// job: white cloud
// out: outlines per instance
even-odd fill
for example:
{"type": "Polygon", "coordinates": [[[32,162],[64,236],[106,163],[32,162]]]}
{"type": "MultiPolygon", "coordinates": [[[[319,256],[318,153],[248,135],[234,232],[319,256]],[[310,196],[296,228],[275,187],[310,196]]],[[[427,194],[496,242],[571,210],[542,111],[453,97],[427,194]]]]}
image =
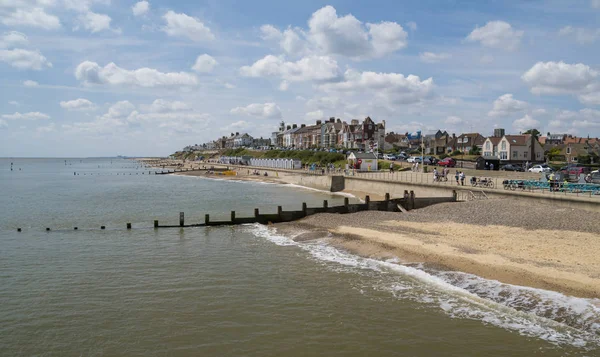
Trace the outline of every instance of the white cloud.
{"type": "Polygon", "coordinates": [[[102,68],[96,62],[85,61],[78,65],[75,71],[75,76],[77,80],[81,81],[85,84],[95,84],[126,85],[144,87],[185,87],[196,86],[198,83],[197,77],[191,73],[183,72],[172,72],[166,73],[150,68],[142,68],[134,70],[128,70],[118,67],[115,63],[110,63],[102,68]]]}
{"type": "Polygon", "coordinates": [[[95,104],[90,101],[86,99],[82,98],[78,98],[78,99],[67,101],[62,101],[60,102],[60,106],[64,109],[71,111],[83,111],[94,110],[95,108],[95,104]]]}
{"type": "Polygon", "coordinates": [[[325,56],[313,56],[305,57],[295,62],[290,62],[286,61],[281,57],[276,57],[272,55],[268,55],[257,61],[251,66],[245,66],[240,69],[241,75],[249,77],[261,77],[276,76],[291,81],[306,81],[310,80],[323,81],[335,79],[339,76],[339,71],[337,62],[332,58],[325,56]]]}
{"type": "Polygon", "coordinates": [[[414,32],[415,31],[417,30],[417,26],[416,22],[411,21],[406,24],[409,29],[414,32]]]}
{"type": "Polygon", "coordinates": [[[24,69],[41,70],[47,67],[52,67],[52,63],[47,60],[42,54],[36,51],[32,51],[23,49],[15,49],[11,50],[0,50],[0,61],[5,62],[14,67],[20,69],[24,69]]]}
{"type": "Polygon", "coordinates": [[[194,41],[203,41],[214,40],[215,37],[209,28],[200,21],[183,13],[176,13],[172,11],[168,11],[163,17],[166,22],[166,26],[161,29],[170,36],[177,37],[187,37],[194,41]]]}
{"type": "Polygon", "coordinates": [[[308,23],[309,27],[308,35],[309,41],[317,47],[322,53],[342,55],[358,59],[362,58],[381,57],[403,48],[407,45],[407,35],[402,26],[394,22],[383,22],[376,24],[369,23],[365,25],[351,14],[339,18],[334,7],[326,6],[313,13],[308,23]]]}
{"type": "Polygon", "coordinates": [[[600,91],[596,92],[594,92],[586,94],[583,94],[579,95],[579,99],[581,103],[588,105],[596,105],[600,106],[600,91]]]}
{"type": "Polygon", "coordinates": [[[7,26],[22,26],[35,27],[47,30],[54,30],[61,27],[60,20],[54,15],[47,14],[43,8],[39,8],[23,9],[19,8],[9,15],[2,19],[2,23],[7,26]]]}
{"type": "Polygon", "coordinates": [[[600,29],[590,30],[592,29],[578,28],[574,28],[570,26],[566,26],[559,30],[559,35],[573,37],[577,43],[584,45],[589,44],[594,42],[598,39],[600,39],[600,29]]]}
{"type": "Polygon", "coordinates": [[[23,85],[27,87],[35,87],[39,86],[39,83],[35,81],[31,80],[25,80],[24,82],[23,80],[23,85]]]}
{"type": "Polygon", "coordinates": [[[8,123],[4,120],[0,119],[0,128],[6,128],[8,127],[8,123]]]}
{"type": "Polygon", "coordinates": [[[575,64],[567,64],[563,62],[538,62],[522,76],[523,81],[529,86],[532,93],[540,95],[545,94],[555,95],[562,94],[571,94],[578,95],[580,101],[584,103],[595,103],[600,91],[600,73],[586,65],[581,63],[575,64]]]}
{"type": "Polygon", "coordinates": [[[9,32],[5,32],[0,39],[0,48],[11,48],[15,46],[24,45],[28,44],[28,38],[25,34],[15,31],[11,31],[9,32]]]}
{"type": "Polygon", "coordinates": [[[266,103],[262,104],[258,103],[254,103],[244,107],[239,107],[233,108],[230,112],[233,114],[241,114],[270,119],[281,119],[282,115],[280,108],[274,103],[266,103]]]}
{"type": "Polygon", "coordinates": [[[149,10],[150,6],[148,1],[139,1],[133,6],[132,7],[132,11],[134,16],[141,16],[146,14],[149,10]]]}
{"type": "Polygon", "coordinates": [[[39,112],[32,112],[24,113],[16,112],[13,114],[8,114],[2,115],[3,120],[4,119],[11,120],[45,120],[50,119],[50,116],[46,114],[39,112]]]}
{"type": "Polygon", "coordinates": [[[289,82],[287,80],[283,80],[280,84],[279,89],[281,91],[287,91],[289,88],[289,82]]]}
{"type": "Polygon", "coordinates": [[[262,25],[260,29],[262,38],[267,41],[273,41],[277,42],[282,50],[287,54],[294,56],[299,56],[307,54],[311,51],[307,50],[306,35],[302,29],[289,27],[285,30],[283,32],[271,25],[262,25]]]}
{"type": "Polygon", "coordinates": [[[170,101],[162,99],[156,99],[147,109],[148,112],[155,113],[179,112],[183,111],[187,111],[191,109],[187,104],[181,101],[170,101]]]}
{"type": "Polygon", "coordinates": [[[324,112],[321,110],[317,110],[315,111],[307,112],[305,115],[305,120],[307,121],[311,121],[320,120],[325,118],[324,112]]]}
{"type": "Polygon", "coordinates": [[[207,54],[203,54],[203,55],[198,56],[192,69],[197,72],[202,73],[209,73],[213,71],[214,67],[218,65],[218,62],[211,56],[207,54]]]}
{"type": "Polygon", "coordinates": [[[368,93],[373,93],[377,96],[390,102],[402,104],[410,104],[419,102],[429,96],[434,88],[433,79],[429,78],[422,81],[418,76],[412,75],[405,76],[401,74],[395,73],[360,72],[353,70],[347,70],[344,75],[344,80],[339,82],[331,83],[327,83],[320,86],[321,89],[330,92],[357,93],[355,92],[368,93]]]}
{"type": "Polygon", "coordinates": [[[105,30],[109,30],[110,28],[111,19],[108,15],[96,13],[89,11],[78,16],[77,20],[80,25],[81,26],[92,33],[96,33],[105,30]]]}
{"type": "Polygon", "coordinates": [[[498,98],[494,101],[492,110],[488,114],[488,116],[497,117],[503,117],[526,110],[528,107],[528,103],[513,98],[513,94],[504,94],[498,98]]]}
{"type": "Polygon", "coordinates": [[[463,123],[463,119],[459,117],[455,116],[448,116],[444,121],[445,124],[452,125],[458,125],[462,123],[463,123]]]}
{"type": "Polygon", "coordinates": [[[491,21],[482,27],[476,27],[467,37],[467,41],[480,42],[483,46],[502,49],[511,51],[517,48],[524,32],[520,31],[514,30],[510,24],[503,21],[491,21]]]}
{"type": "Polygon", "coordinates": [[[439,53],[425,52],[419,54],[419,58],[420,58],[422,62],[431,63],[435,63],[451,58],[451,55],[447,53],[439,53]]]}
{"type": "Polygon", "coordinates": [[[107,120],[120,119],[124,118],[131,114],[137,108],[130,102],[126,100],[117,102],[110,107],[106,113],[102,115],[99,119],[103,120],[107,120]]]}
{"type": "Polygon", "coordinates": [[[514,129],[519,131],[522,132],[535,128],[539,129],[540,122],[539,121],[534,119],[530,116],[526,114],[523,118],[515,120],[512,125],[514,129]]]}
{"type": "Polygon", "coordinates": [[[19,106],[20,104],[19,102],[15,101],[9,101],[8,104],[16,106],[19,106]]]}

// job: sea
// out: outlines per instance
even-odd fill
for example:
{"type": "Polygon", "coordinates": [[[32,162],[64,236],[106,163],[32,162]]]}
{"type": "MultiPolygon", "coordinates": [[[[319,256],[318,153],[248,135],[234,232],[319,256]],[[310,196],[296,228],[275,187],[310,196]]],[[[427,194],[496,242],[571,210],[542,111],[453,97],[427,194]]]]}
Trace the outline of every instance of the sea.
{"type": "Polygon", "coordinates": [[[280,204],[286,209],[300,210],[303,201],[312,206],[341,204],[345,196],[295,186],[172,175],[148,175],[151,170],[131,159],[0,159],[0,356],[600,356],[600,300],[571,297],[554,292],[505,284],[471,275],[393,259],[381,260],[358,256],[328,244],[327,238],[296,243],[293,233],[282,234],[276,226],[248,225],[232,227],[153,228],[153,221],[177,226],[180,212],[184,212],[186,223],[202,223],[206,213],[213,219],[227,219],[233,209],[238,217],[253,215],[254,209],[275,213],[280,204]]]}

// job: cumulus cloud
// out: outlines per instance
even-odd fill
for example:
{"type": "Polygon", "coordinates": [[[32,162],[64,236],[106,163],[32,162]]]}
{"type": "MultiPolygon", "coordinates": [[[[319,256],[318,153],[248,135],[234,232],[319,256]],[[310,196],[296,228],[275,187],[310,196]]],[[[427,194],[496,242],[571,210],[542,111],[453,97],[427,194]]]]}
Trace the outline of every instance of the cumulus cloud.
{"type": "MultiPolygon", "coordinates": [[[[78,16],[77,20],[80,26],[92,33],[96,33],[105,30],[109,30],[110,28],[111,19],[108,15],[96,13],[89,11],[78,16]]],[[[78,27],[74,28],[78,30],[78,27]]]]}
{"type": "Polygon", "coordinates": [[[35,87],[39,86],[39,83],[35,81],[31,80],[25,80],[24,82],[23,80],[23,85],[27,87],[35,87]]]}
{"type": "Polygon", "coordinates": [[[85,84],[114,85],[125,85],[141,87],[185,87],[196,86],[198,83],[197,77],[191,73],[183,72],[172,72],[166,73],[150,68],[142,68],[134,70],[129,70],[118,67],[115,63],[110,63],[101,68],[96,62],[85,61],[78,65],[75,71],[75,78],[85,84]]]}
{"type": "Polygon", "coordinates": [[[50,119],[50,116],[46,114],[39,112],[32,112],[24,113],[16,112],[13,114],[8,114],[2,115],[2,118],[8,120],[45,120],[50,119]]]}
{"type": "Polygon", "coordinates": [[[480,42],[483,46],[502,49],[510,51],[515,50],[518,46],[524,31],[514,30],[510,24],[503,21],[491,21],[482,27],[477,27],[467,36],[467,40],[473,42],[480,42]]]}
{"type": "Polygon", "coordinates": [[[71,111],[83,111],[94,110],[95,108],[95,104],[90,101],[86,99],[82,98],[78,98],[78,99],[67,101],[61,101],[60,104],[61,108],[71,111]]]}
{"type": "Polygon", "coordinates": [[[10,50],[0,50],[0,61],[7,63],[13,67],[20,69],[24,69],[41,70],[47,67],[52,67],[52,63],[47,60],[42,54],[36,51],[32,51],[23,49],[14,49],[10,50]]]}
{"type": "Polygon", "coordinates": [[[579,95],[579,99],[581,103],[588,105],[596,105],[600,106],[600,91],[596,91],[598,92],[587,93],[589,94],[583,94],[579,95]]]}
{"type": "Polygon", "coordinates": [[[137,108],[130,102],[126,100],[117,102],[110,107],[107,112],[100,117],[99,118],[103,120],[118,119],[126,117],[133,112],[137,108]]]}
{"type": "Polygon", "coordinates": [[[333,83],[327,83],[320,86],[321,89],[328,92],[337,92],[350,93],[354,92],[373,93],[381,98],[401,104],[409,104],[416,103],[421,101],[430,95],[434,87],[433,78],[422,80],[417,76],[413,75],[406,76],[396,73],[359,72],[354,70],[347,70],[344,75],[344,80],[333,83]]]}
{"type": "Polygon", "coordinates": [[[436,63],[451,58],[451,55],[447,53],[440,53],[424,52],[419,54],[419,57],[422,62],[431,63],[436,63]]]}
{"type": "Polygon", "coordinates": [[[203,55],[198,56],[192,68],[195,71],[201,73],[209,73],[213,71],[214,67],[218,65],[218,62],[211,56],[207,54],[203,54],[203,55]]]}
{"type": "Polygon", "coordinates": [[[150,6],[148,1],[139,1],[133,6],[132,7],[132,12],[134,16],[141,16],[146,14],[149,10],[150,6]]]}
{"type": "Polygon", "coordinates": [[[167,24],[161,29],[170,36],[177,37],[186,37],[194,41],[205,41],[214,40],[215,37],[209,28],[200,21],[183,13],[176,13],[172,11],[168,11],[163,17],[167,24]]]}
{"type": "Polygon", "coordinates": [[[9,32],[5,32],[0,39],[0,48],[11,48],[16,46],[25,45],[29,43],[28,38],[25,34],[15,31],[11,31],[9,32]]]}
{"type": "Polygon", "coordinates": [[[539,121],[534,119],[530,116],[526,115],[522,118],[518,119],[514,121],[512,125],[514,129],[519,131],[522,132],[526,131],[530,129],[537,128],[539,127],[540,123],[539,121]]]}
{"type": "Polygon", "coordinates": [[[34,8],[18,8],[12,13],[2,19],[2,23],[7,26],[18,26],[35,27],[47,30],[55,30],[61,27],[60,20],[55,16],[46,13],[44,9],[40,7],[34,8]]]}
{"type": "Polygon", "coordinates": [[[280,77],[289,81],[306,81],[310,80],[325,81],[334,79],[339,76],[339,70],[337,62],[333,59],[327,56],[311,56],[305,57],[295,62],[284,61],[284,58],[271,55],[267,55],[250,66],[245,66],[240,69],[241,75],[248,77],[266,77],[273,76],[280,77]]]}
{"type": "Polygon", "coordinates": [[[488,114],[488,116],[497,117],[503,117],[526,110],[528,107],[528,103],[513,98],[513,94],[504,94],[498,98],[494,101],[492,110],[488,114]]]}
{"type": "Polygon", "coordinates": [[[598,39],[600,39],[600,29],[595,29],[575,28],[571,26],[567,26],[559,29],[559,35],[566,37],[572,37],[578,43],[582,45],[590,44],[594,42],[598,39]]]}
{"type": "Polygon", "coordinates": [[[259,103],[254,103],[244,107],[237,107],[230,110],[231,114],[240,114],[247,115],[269,119],[281,119],[282,115],[280,108],[274,103],[265,103],[263,104],[259,103]]]}
{"type": "Polygon", "coordinates": [[[584,103],[595,103],[600,93],[600,72],[597,71],[582,63],[574,64],[567,64],[563,62],[538,62],[522,76],[522,80],[529,86],[532,93],[540,95],[547,94],[553,95],[566,94],[570,94],[577,95],[580,101],[584,103]]]}
{"type": "Polygon", "coordinates": [[[339,17],[334,7],[326,6],[313,13],[308,22],[308,30],[296,27],[289,27],[282,31],[271,25],[262,25],[261,30],[262,38],[269,41],[277,41],[280,47],[286,54],[294,56],[301,56],[313,54],[346,56],[355,59],[379,58],[404,48],[407,44],[407,35],[402,26],[395,22],[363,23],[351,14],[339,17]]]}
{"type": "Polygon", "coordinates": [[[146,108],[148,112],[154,113],[158,113],[177,112],[186,111],[191,109],[187,104],[181,101],[172,101],[161,99],[157,99],[152,102],[152,104],[146,108]]]}
{"type": "Polygon", "coordinates": [[[287,91],[289,88],[289,82],[287,80],[283,80],[280,84],[279,86],[279,90],[282,91],[287,91]]]}

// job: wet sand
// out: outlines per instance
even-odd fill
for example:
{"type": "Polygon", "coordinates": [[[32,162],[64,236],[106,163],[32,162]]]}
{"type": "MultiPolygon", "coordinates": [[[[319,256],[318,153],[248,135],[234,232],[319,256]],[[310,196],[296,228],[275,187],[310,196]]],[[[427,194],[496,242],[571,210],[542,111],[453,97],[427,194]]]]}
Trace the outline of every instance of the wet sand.
{"type": "Polygon", "coordinates": [[[278,225],[283,233],[291,233],[300,229],[320,232],[297,237],[303,240],[330,235],[330,243],[361,255],[376,258],[388,258],[397,257],[407,263],[423,263],[442,268],[461,271],[511,284],[552,290],[575,296],[600,298],[600,261],[597,254],[600,250],[600,226],[597,213],[542,206],[508,199],[495,200],[440,204],[408,213],[366,212],[346,215],[328,214],[315,215],[294,223],[278,225]]]}

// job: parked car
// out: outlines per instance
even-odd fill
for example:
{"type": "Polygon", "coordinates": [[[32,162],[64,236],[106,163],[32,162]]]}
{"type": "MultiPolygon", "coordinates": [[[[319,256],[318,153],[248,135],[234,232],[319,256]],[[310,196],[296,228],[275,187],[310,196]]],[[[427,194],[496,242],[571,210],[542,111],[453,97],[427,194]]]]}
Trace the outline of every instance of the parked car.
{"type": "Polygon", "coordinates": [[[424,164],[429,165],[436,165],[439,160],[437,158],[430,156],[426,156],[428,157],[424,157],[423,162],[424,164]]]}
{"type": "Polygon", "coordinates": [[[586,174],[590,173],[591,169],[588,167],[584,166],[580,164],[576,164],[569,166],[567,170],[566,170],[569,176],[579,177],[581,173],[582,174],[586,174]]]}
{"type": "Polygon", "coordinates": [[[600,171],[598,170],[596,170],[591,173],[590,172],[591,177],[591,181],[590,183],[596,184],[600,184],[600,171]]]}
{"type": "Polygon", "coordinates": [[[456,165],[456,161],[452,158],[448,157],[440,161],[436,164],[440,166],[451,167],[455,167],[456,165]]]}
{"type": "Polygon", "coordinates": [[[396,161],[395,160],[397,159],[395,155],[393,154],[385,154],[384,156],[383,154],[383,159],[388,160],[396,161]]]}
{"type": "Polygon", "coordinates": [[[551,167],[550,167],[546,164],[538,164],[533,166],[527,171],[535,173],[542,173],[540,172],[548,173],[553,171],[551,167]]]}
{"type": "Polygon", "coordinates": [[[414,156],[410,156],[412,157],[407,158],[407,162],[412,163],[419,162],[420,164],[421,160],[421,157],[414,156]]]}
{"type": "Polygon", "coordinates": [[[505,171],[511,171],[520,172],[524,172],[524,170],[522,166],[515,165],[511,164],[507,164],[500,167],[500,170],[505,171]]]}
{"type": "Polygon", "coordinates": [[[405,160],[409,157],[406,154],[402,153],[401,153],[397,156],[397,160],[405,160]]]}

